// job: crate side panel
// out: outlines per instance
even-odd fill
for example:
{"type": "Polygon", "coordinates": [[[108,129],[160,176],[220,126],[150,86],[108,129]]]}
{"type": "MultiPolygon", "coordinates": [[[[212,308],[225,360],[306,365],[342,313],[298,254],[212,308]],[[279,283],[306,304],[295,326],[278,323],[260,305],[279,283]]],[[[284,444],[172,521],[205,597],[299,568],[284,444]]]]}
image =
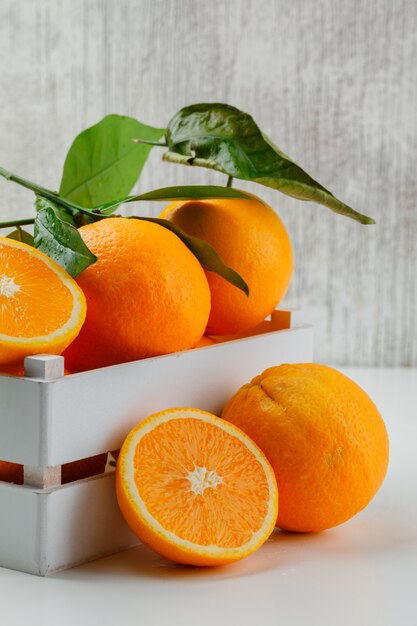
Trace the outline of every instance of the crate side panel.
{"type": "Polygon", "coordinates": [[[118,448],[129,430],[141,419],[154,412],[171,407],[194,406],[217,414],[229,398],[238,388],[267,367],[286,362],[312,361],[312,328],[305,327],[261,335],[240,340],[160,357],[124,364],[67,377],[52,383],[52,399],[49,412],[47,465],[57,465],[118,448]]]}
{"type": "Polygon", "coordinates": [[[42,545],[41,536],[42,532],[41,525],[41,507],[45,505],[41,494],[25,488],[0,482],[0,566],[39,575],[43,573],[41,566],[41,555],[42,545]]]}
{"type": "Polygon", "coordinates": [[[22,464],[37,465],[42,464],[44,438],[45,412],[44,402],[45,398],[45,391],[42,387],[42,383],[21,378],[0,375],[0,460],[4,460],[22,464]]]}
{"type": "Polygon", "coordinates": [[[48,496],[47,525],[45,548],[46,560],[43,568],[47,574],[123,550],[138,544],[138,540],[128,527],[119,510],[115,493],[114,474],[111,474],[66,486],[50,492],[48,496]]]}

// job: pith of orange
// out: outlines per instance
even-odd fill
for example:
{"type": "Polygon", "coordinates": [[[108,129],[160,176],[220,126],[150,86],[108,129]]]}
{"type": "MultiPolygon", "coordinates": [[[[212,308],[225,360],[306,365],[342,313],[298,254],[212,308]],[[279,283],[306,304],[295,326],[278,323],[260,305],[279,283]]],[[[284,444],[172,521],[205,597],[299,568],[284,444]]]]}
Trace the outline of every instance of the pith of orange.
{"type": "Polygon", "coordinates": [[[216,335],[233,334],[250,329],[260,323],[275,307],[281,301],[288,289],[293,270],[293,254],[290,240],[284,224],[272,208],[254,196],[254,200],[240,199],[219,199],[175,202],[166,207],[160,217],[172,221],[189,234],[205,240],[213,246],[225,262],[240,274],[248,284],[250,292],[249,297],[215,273],[207,271],[206,275],[210,286],[212,305],[206,333],[216,335]]]}
{"type": "Polygon", "coordinates": [[[65,353],[67,367],[74,372],[174,352],[194,347],[204,333],[210,309],[210,293],[203,269],[195,257],[176,235],[157,224],[139,220],[120,218],[110,218],[82,227],[79,231],[83,239],[92,252],[98,257],[98,261],[82,272],[76,280],[86,295],[88,306],[86,321],[80,334],[65,353]]]}
{"type": "Polygon", "coordinates": [[[5,365],[21,364],[25,356],[39,353],[60,354],[77,335],[84,321],[86,312],[86,302],[82,291],[68,273],[45,254],[26,244],[7,238],[0,238],[0,366],[5,365]]]}
{"type": "Polygon", "coordinates": [[[244,430],[262,449],[275,471],[280,495],[280,507],[277,523],[280,528],[300,532],[319,531],[341,524],[365,507],[379,489],[387,470],[389,449],[387,431],[379,412],[367,394],[354,382],[334,369],[321,365],[309,364],[284,365],[270,368],[241,388],[231,399],[223,410],[222,417],[244,430]]]}
{"type": "Polygon", "coordinates": [[[116,489],[119,505],[126,520],[139,539],[167,558],[178,562],[201,566],[226,564],[248,556],[265,541],[273,530],[278,508],[278,496],[274,474],[263,453],[243,432],[218,417],[197,409],[172,409],[155,414],[138,424],[127,436],[119,455],[116,472],[116,489]]]}

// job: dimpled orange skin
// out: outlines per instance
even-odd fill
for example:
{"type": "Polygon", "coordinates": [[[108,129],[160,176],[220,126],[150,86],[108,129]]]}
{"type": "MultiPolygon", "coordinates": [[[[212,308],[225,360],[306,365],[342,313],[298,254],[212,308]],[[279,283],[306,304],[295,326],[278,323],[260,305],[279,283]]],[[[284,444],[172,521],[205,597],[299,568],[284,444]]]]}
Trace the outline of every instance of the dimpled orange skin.
{"type": "Polygon", "coordinates": [[[283,223],[273,209],[254,196],[254,200],[238,199],[217,199],[175,202],[166,207],[160,217],[172,221],[189,234],[205,240],[213,246],[226,264],[239,273],[248,284],[250,292],[249,297],[214,272],[206,272],[211,292],[212,306],[206,333],[216,335],[233,334],[252,328],[261,322],[272,311],[285,295],[289,286],[293,270],[293,257],[290,239],[283,223]]]}
{"type": "Polygon", "coordinates": [[[275,471],[280,497],[280,508],[276,525],[283,529],[301,532],[317,532],[343,523],[365,507],[377,492],[386,474],[389,454],[388,436],[384,423],[376,407],[368,396],[359,386],[336,370],[322,365],[309,363],[274,367],[268,369],[239,390],[223,409],[222,417],[236,425],[249,435],[262,449],[275,471]]]}
{"type": "Polygon", "coordinates": [[[193,348],[203,335],[210,310],[210,293],[205,275],[198,261],[176,235],[157,224],[139,220],[120,218],[110,218],[82,227],[79,232],[90,250],[98,257],[98,261],[82,272],[76,280],[87,298],[87,317],[80,334],[64,353],[68,370],[75,372],[193,348]]]}

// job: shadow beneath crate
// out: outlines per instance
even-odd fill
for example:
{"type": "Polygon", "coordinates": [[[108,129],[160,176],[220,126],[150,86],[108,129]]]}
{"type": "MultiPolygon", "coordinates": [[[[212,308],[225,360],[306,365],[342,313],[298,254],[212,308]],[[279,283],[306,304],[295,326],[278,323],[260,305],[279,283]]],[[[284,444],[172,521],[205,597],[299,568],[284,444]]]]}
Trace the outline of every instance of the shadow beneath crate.
{"type": "Polygon", "coordinates": [[[259,550],[249,557],[233,564],[216,567],[199,567],[176,564],[163,558],[144,545],[140,545],[125,551],[55,575],[63,579],[84,579],[87,583],[89,579],[100,577],[141,578],[152,578],[164,581],[175,579],[182,579],[188,582],[202,580],[206,582],[249,576],[255,574],[277,569],[277,573],[286,574],[291,564],[290,552],[293,548],[299,550],[294,544],[301,544],[314,543],[319,540],[319,535],[303,535],[275,530],[269,539],[259,550]]]}

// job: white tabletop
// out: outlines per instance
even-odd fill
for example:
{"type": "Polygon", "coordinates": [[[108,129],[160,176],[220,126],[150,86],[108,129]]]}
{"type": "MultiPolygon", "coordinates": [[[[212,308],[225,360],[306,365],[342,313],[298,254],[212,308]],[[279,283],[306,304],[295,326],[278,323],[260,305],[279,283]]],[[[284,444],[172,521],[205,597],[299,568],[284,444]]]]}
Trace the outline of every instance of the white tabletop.
{"type": "Polygon", "coordinates": [[[390,436],[391,452],[390,468],[383,487],[368,508],[343,526],[318,534],[301,535],[278,532],[255,554],[242,562],[222,568],[201,569],[176,566],[159,557],[146,548],[141,547],[45,578],[41,578],[0,568],[0,624],[10,626],[113,626],[117,625],[182,626],[265,626],[283,624],[293,626],[417,626],[417,370],[344,368],[344,372],[364,387],[374,400],[385,419],[390,436]]]}

